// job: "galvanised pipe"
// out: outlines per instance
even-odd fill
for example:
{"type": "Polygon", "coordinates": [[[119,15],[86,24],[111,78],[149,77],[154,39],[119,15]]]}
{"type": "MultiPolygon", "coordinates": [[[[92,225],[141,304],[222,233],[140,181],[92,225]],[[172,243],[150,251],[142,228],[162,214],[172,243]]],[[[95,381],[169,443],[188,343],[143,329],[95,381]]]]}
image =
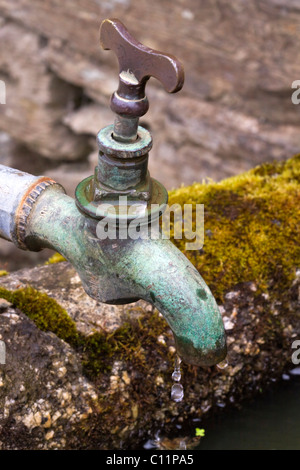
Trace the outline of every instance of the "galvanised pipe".
{"type": "Polygon", "coordinates": [[[43,176],[37,177],[27,173],[2,165],[0,165],[0,237],[13,242],[21,249],[27,249],[24,243],[25,227],[32,207],[37,198],[45,188],[56,183],[50,178],[43,176]]]}

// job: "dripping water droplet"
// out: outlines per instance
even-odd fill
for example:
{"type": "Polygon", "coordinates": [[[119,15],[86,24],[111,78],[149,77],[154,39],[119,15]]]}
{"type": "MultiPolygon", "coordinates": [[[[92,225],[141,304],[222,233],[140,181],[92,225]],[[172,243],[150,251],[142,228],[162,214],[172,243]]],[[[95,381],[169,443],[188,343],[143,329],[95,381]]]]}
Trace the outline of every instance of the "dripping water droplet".
{"type": "Polygon", "coordinates": [[[171,391],[171,399],[175,401],[175,402],[179,402],[183,399],[184,393],[183,386],[179,383],[181,379],[181,372],[180,368],[181,360],[179,356],[177,355],[175,359],[175,362],[174,371],[172,374],[172,378],[174,382],[177,382],[172,386],[171,391]]]}
{"type": "Polygon", "coordinates": [[[181,358],[177,355],[176,355],[175,359],[174,372],[173,370],[172,377],[173,381],[179,382],[181,379],[181,369],[180,371],[181,358]]]}
{"type": "Polygon", "coordinates": [[[217,364],[217,367],[222,370],[223,369],[225,369],[228,365],[228,360],[225,358],[224,360],[217,364]]]}
{"type": "Polygon", "coordinates": [[[183,386],[181,384],[177,383],[176,383],[172,386],[171,391],[171,399],[176,402],[180,402],[183,398],[184,394],[183,386]]]}
{"type": "Polygon", "coordinates": [[[181,373],[180,371],[176,371],[174,370],[173,374],[172,372],[172,377],[173,381],[178,382],[181,380],[181,373]]]}

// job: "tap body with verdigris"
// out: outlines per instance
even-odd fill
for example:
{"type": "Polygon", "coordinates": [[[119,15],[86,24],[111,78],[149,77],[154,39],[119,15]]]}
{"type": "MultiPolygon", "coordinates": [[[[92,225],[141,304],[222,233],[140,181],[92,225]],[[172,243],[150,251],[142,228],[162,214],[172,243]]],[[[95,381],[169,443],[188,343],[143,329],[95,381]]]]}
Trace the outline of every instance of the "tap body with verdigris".
{"type": "Polygon", "coordinates": [[[117,114],[114,124],[103,129],[98,133],[99,156],[95,173],[78,184],[74,199],[66,194],[63,187],[49,177],[38,177],[0,165],[0,236],[15,243],[19,248],[34,251],[50,248],[62,254],[76,268],[86,293],[98,301],[110,304],[124,304],[142,299],[152,304],[162,313],[173,333],[178,354],[185,362],[200,366],[210,366],[221,362],[226,356],[226,339],[221,315],[217,304],[210,290],[194,266],[169,239],[165,238],[158,222],[167,206],[168,196],[166,189],[157,181],[150,177],[148,169],[148,159],[152,144],[150,132],[139,125],[139,118],[148,111],[148,102],[145,92],[145,86],[151,75],[161,81],[168,92],[173,93],[181,89],[184,78],[182,66],[176,58],[145,47],[132,38],[122,23],[114,18],[102,23],[100,33],[102,48],[115,51],[119,61],[119,88],[111,98],[111,109],[117,114]]]}

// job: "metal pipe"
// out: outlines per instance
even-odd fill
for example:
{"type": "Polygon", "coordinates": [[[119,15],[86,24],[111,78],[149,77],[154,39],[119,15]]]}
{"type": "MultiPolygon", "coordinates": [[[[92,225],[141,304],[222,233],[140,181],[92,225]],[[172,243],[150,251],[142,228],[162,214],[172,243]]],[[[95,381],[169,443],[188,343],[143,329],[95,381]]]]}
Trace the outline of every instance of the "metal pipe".
{"type": "Polygon", "coordinates": [[[26,250],[26,245],[24,242],[24,229],[26,225],[28,217],[30,213],[34,203],[43,190],[49,186],[57,183],[50,178],[43,176],[35,176],[0,164],[0,237],[13,242],[20,248],[26,250]]]}
{"type": "Polygon", "coordinates": [[[223,360],[226,356],[226,342],[222,318],[213,295],[196,269],[190,262],[175,246],[170,240],[162,239],[99,239],[97,226],[100,222],[79,212],[73,199],[51,188],[39,197],[29,222],[26,241],[29,246],[54,248],[73,264],[78,273],[87,294],[99,301],[111,304],[128,303],[141,298],[152,304],[163,314],[173,333],[178,353],[187,363],[204,366],[210,366],[223,360]]]}
{"type": "Polygon", "coordinates": [[[191,364],[207,366],[220,362],[226,355],[226,345],[224,329],[219,310],[214,298],[201,276],[190,262],[168,239],[101,239],[98,235],[97,227],[100,221],[78,210],[75,200],[65,194],[64,189],[54,181],[45,177],[37,177],[0,165],[0,236],[12,241],[21,248],[36,251],[46,247],[60,252],[76,268],[86,293],[98,301],[113,304],[128,303],[141,298],[152,304],[163,314],[173,333],[178,352],[182,359],[191,364]]]}

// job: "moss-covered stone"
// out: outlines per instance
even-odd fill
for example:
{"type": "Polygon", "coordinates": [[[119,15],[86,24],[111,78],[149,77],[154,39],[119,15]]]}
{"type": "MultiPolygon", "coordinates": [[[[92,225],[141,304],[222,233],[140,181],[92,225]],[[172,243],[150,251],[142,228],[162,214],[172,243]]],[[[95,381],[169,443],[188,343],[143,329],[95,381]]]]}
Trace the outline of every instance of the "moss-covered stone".
{"type": "Polygon", "coordinates": [[[28,316],[42,331],[51,332],[74,347],[82,357],[82,361],[86,374],[91,377],[110,371],[115,360],[121,360],[129,361],[136,366],[144,366],[146,361],[142,346],[149,347],[157,342],[157,336],[165,332],[167,326],[165,321],[157,312],[145,315],[141,319],[128,317],[128,321],[111,333],[99,332],[86,336],[77,331],[75,323],[64,309],[52,298],[45,293],[30,287],[24,288],[13,291],[0,287],[0,297],[5,299],[28,316]]]}
{"type": "Polygon", "coordinates": [[[66,261],[66,259],[59,253],[54,253],[45,263],[46,265],[53,264],[66,261]]]}
{"type": "Polygon", "coordinates": [[[205,216],[205,237],[203,250],[198,251],[185,251],[185,240],[174,240],[176,244],[199,270],[218,301],[222,301],[224,293],[237,284],[243,282],[255,282],[260,290],[265,290],[269,287],[276,291],[277,295],[288,287],[295,275],[295,266],[300,263],[300,183],[300,154],[287,161],[263,165],[245,173],[220,182],[196,183],[189,187],[184,187],[170,192],[168,204],[204,204],[205,216]]]}
{"type": "Polygon", "coordinates": [[[78,341],[78,335],[74,321],[70,317],[64,309],[53,299],[46,294],[30,287],[13,291],[8,290],[0,287],[0,297],[1,297],[7,300],[24,313],[43,331],[50,331],[57,335],[60,338],[72,345],[76,345],[78,341]]]}
{"type": "Polygon", "coordinates": [[[89,376],[95,377],[100,373],[107,372],[111,370],[114,361],[121,359],[137,369],[144,369],[147,363],[151,368],[151,357],[148,357],[147,351],[151,351],[154,346],[157,350],[156,353],[166,355],[167,351],[166,345],[157,345],[157,337],[162,334],[166,334],[168,328],[166,322],[157,312],[151,313],[147,312],[140,318],[128,318],[127,322],[110,334],[101,333],[97,332],[83,339],[82,343],[85,354],[83,362],[85,369],[89,376]]]}

